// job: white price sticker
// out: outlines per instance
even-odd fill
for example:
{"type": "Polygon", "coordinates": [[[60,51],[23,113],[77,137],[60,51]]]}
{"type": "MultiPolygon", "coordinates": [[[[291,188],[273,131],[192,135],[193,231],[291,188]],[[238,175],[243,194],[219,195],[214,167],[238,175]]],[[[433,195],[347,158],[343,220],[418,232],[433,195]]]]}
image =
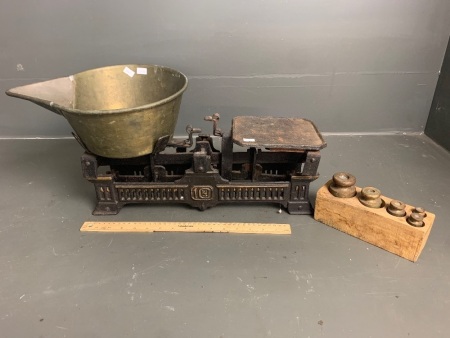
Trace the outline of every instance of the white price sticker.
{"type": "Polygon", "coordinates": [[[147,75],[147,68],[139,67],[138,66],[136,73],[140,75],[147,75]]]}
{"type": "Polygon", "coordinates": [[[129,68],[127,67],[125,67],[123,71],[126,74],[131,77],[133,77],[135,74],[135,72],[129,68]]]}

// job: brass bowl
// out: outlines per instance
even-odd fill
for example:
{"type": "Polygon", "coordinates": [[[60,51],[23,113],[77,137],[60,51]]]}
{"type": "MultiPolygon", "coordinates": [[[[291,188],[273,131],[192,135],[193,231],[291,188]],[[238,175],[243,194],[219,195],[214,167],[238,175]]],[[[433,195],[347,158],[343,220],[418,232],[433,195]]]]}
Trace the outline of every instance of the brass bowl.
{"type": "Polygon", "coordinates": [[[178,116],[182,95],[187,87],[188,81],[185,75],[171,68],[153,65],[117,65],[89,70],[71,76],[10,89],[6,94],[31,101],[65,117],[88,150],[93,153],[101,156],[113,158],[128,158],[140,156],[152,153],[156,142],[160,137],[173,134],[178,116]]]}

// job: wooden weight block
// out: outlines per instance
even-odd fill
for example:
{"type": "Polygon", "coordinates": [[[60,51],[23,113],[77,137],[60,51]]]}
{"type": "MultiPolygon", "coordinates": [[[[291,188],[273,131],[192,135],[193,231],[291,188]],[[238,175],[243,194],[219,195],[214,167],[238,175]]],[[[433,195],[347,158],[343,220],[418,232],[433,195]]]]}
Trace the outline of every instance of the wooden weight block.
{"type": "Polygon", "coordinates": [[[390,252],[414,262],[417,260],[425,245],[429,235],[435,218],[434,214],[426,211],[426,217],[423,219],[424,227],[415,227],[407,223],[407,217],[411,214],[414,207],[406,204],[406,216],[402,217],[397,217],[392,215],[387,212],[387,207],[392,199],[381,195],[384,205],[380,208],[372,208],[364,206],[358,199],[361,193],[361,188],[356,187],[357,195],[350,198],[341,198],[333,196],[329,191],[329,187],[332,181],[330,180],[317,193],[314,218],[318,221],[390,252]]]}

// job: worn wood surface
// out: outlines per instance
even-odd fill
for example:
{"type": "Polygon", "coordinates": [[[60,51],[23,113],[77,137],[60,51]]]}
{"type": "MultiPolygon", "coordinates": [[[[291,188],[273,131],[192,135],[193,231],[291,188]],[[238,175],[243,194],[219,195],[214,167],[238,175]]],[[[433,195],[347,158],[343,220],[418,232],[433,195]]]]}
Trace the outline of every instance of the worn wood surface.
{"type": "Polygon", "coordinates": [[[234,118],[232,123],[233,135],[233,142],[244,147],[252,147],[292,151],[309,150],[319,150],[326,147],[326,143],[312,121],[305,119],[297,118],[264,117],[246,116],[239,116],[234,118]]]}
{"type": "MultiPolygon", "coordinates": [[[[335,197],[329,192],[328,188],[331,182],[330,181],[318,190],[316,201],[314,218],[318,221],[323,223],[383,249],[414,262],[417,260],[426,243],[432,227],[435,218],[434,214],[427,211],[423,227],[414,227],[408,224],[405,217],[396,217],[389,214],[386,209],[392,199],[384,196],[382,196],[385,206],[377,209],[366,207],[360,203],[358,199],[361,189],[357,187],[357,196],[350,198],[339,198],[335,197]]],[[[406,205],[406,211],[408,216],[412,211],[414,206],[406,205]]]]}

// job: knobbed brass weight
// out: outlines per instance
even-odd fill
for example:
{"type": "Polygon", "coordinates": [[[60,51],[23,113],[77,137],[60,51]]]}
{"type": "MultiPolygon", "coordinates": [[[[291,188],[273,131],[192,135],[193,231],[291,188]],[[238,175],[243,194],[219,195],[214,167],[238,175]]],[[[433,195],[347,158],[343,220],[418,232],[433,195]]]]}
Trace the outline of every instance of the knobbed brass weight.
{"type": "Polygon", "coordinates": [[[374,187],[366,187],[361,190],[361,193],[359,197],[359,201],[364,205],[371,208],[379,208],[381,207],[383,202],[381,198],[381,191],[378,189],[374,187]]]}
{"type": "Polygon", "coordinates": [[[356,185],[356,180],[355,176],[345,172],[338,172],[333,175],[332,183],[329,185],[329,190],[332,195],[339,198],[350,198],[356,196],[356,190],[355,183],[356,185]]]}
{"type": "Polygon", "coordinates": [[[402,217],[406,215],[405,207],[406,207],[405,203],[402,202],[398,200],[392,200],[389,205],[387,209],[388,213],[394,216],[398,217],[402,217]]]}
{"type": "Polygon", "coordinates": [[[422,227],[425,225],[424,224],[423,220],[425,216],[426,218],[426,214],[424,209],[420,207],[416,207],[409,216],[408,218],[407,216],[407,222],[411,225],[417,227],[422,227]]]}
{"type": "Polygon", "coordinates": [[[418,213],[422,215],[423,215],[424,219],[426,217],[426,213],[424,208],[420,207],[415,207],[413,211],[413,213],[418,213]]]}

